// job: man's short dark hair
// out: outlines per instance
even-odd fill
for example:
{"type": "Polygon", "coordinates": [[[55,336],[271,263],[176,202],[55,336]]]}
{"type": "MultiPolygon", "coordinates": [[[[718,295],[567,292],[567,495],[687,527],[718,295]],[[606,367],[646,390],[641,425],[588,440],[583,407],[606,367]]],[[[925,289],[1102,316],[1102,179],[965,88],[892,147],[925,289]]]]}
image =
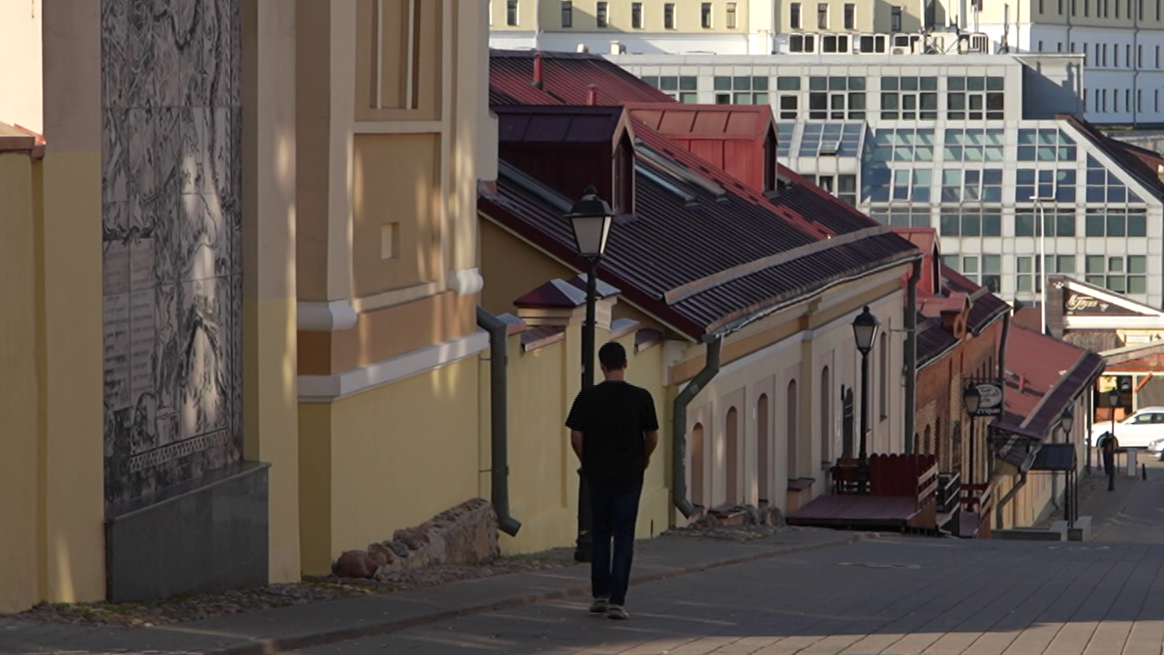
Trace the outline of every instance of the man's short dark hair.
{"type": "Polygon", "coordinates": [[[616,342],[608,342],[601,347],[598,354],[600,363],[608,370],[618,370],[627,367],[627,354],[625,348],[620,344],[616,342]]]}

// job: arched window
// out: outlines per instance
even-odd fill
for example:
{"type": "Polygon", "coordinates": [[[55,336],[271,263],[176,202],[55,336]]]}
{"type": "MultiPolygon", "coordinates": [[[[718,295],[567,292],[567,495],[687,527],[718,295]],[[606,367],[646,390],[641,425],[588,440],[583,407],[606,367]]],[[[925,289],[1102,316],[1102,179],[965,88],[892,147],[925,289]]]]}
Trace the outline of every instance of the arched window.
{"type": "Polygon", "coordinates": [[[831,403],[831,388],[829,367],[825,366],[821,372],[820,383],[820,455],[822,463],[832,462],[832,444],[834,439],[831,403]]]}
{"type": "Polygon", "coordinates": [[[725,459],[726,475],[726,502],[730,505],[741,503],[740,492],[740,445],[738,411],[734,406],[728,410],[725,419],[726,453],[725,459]]]}
{"type": "Polygon", "coordinates": [[[879,354],[881,366],[881,378],[879,404],[880,404],[880,417],[885,420],[889,415],[889,398],[890,376],[889,346],[886,332],[882,332],[879,338],[879,354]]]}
{"type": "Polygon", "coordinates": [[[799,477],[798,446],[798,426],[797,415],[798,405],[797,382],[793,380],[788,383],[786,399],[786,430],[787,452],[787,478],[792,479],[799,477]]]}
{"type": "Polygon", "coordinates": [[[922,452],[925,454],[930,454],[933,452],[931,448],[932,442],[932,435],[931,426],[927,425],[924,430],[924,434],[923,447],[922,452]]]}
{"type": "Polygon", "coordinates": [[[707,507],[706,487],[704,470],[705,452],[704,428],[701,423],[696,423],[691,433],[690,453],[691,467],[690,471],[691,487],[691,499],[694,504],[707,507]]]}
{"type": "Polygon", "coordinates": [[[767,394],[761,394],[757,402],[756,410],[757,424],[757,479],[759,499],[771,501],[774,497],[771,482],[771,433],[769,427],[769,400],[767,394]]]}

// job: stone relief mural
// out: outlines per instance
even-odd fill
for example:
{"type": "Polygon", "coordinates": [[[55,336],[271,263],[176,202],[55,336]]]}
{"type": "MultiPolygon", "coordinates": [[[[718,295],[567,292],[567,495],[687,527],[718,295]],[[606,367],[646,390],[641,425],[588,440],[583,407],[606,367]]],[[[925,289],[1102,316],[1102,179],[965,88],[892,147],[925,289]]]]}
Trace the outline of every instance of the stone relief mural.
{"type": "Polygon", "coordinates": [[[234,0],[102,0],[103,183],[105,475],[105,499],[108,512],[231,463],[241,458],[241,354],[242,330],[240,38],[238,3],[234,0]]]}

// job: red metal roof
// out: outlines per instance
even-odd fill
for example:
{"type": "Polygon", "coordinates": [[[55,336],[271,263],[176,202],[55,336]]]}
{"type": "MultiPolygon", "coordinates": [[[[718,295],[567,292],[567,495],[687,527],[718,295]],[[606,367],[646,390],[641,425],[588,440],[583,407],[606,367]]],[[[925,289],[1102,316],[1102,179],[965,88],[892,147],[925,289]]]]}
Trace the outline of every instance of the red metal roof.
{"type": "Polygon", "coordinates": [[[627,108],[634,117],[670,138],[711,139],[731,139],[751,142],[766,137],[769,129],[776,129],[769,105],[699,105],[657,102],[648,104],[628,104],[627,108]]]}
{"type": "Polygon", "coordinates": [[[589,104],[588,85],[595,84],[598,95],[596,105],[623,104],[630,102],[673,102],[672,98],[619,67],[596,55],[584,53],[514,51],[490,50],[490,83],[494,94],[490,96],[492,104],[558,104],[581,105],[589,104]],[[540,55],[543,66],[542,78],[543,90],[534,86],[534,59],[540,55]]]}
{"type": "Polygon", "coordinates": [[[1002,429],[1034,438],[1044,438],[1058,422],[1064,410],[1071,406],[1074,400],[1103,370],[1106,360],[1097,354],[1019,325],[1012,325],[1006,349],[1007,387],[1004,394],[1004,415],[994,423],[1002,429]]]}
{"type": "Polygon", "coordinates": [[[922,273],[918,288],[918,295],[937,295],[941,293],[940,256],[940,244],[936,228],[917,228],[895,227],[895,232],[915,245],[927,257],[922,267],[922,273]]]}

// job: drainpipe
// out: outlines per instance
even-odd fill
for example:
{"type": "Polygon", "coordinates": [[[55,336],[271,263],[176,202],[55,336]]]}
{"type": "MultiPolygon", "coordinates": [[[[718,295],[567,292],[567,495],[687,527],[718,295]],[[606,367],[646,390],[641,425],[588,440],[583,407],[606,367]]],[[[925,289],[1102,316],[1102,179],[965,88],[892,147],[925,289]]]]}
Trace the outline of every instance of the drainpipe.
{"type": "Polygon", "coordinates": [[[917,290],[922,273],[923,259],[913,261],[912,273],[909,279],[905,323],[907,335],[905,349],[905,453],[910,455],[915,451],[914,436],[916,429],[917,334],[917,311],[918,307],[917,290]]]}
{"type": "Polygon", "coordinates": [[[490,338],[491,472],[491,495],[500,530],[511,536],[516,536],[522,524],[510,515],[508,476],[508,436],[507,351],[508,325],[482,307],[477,306],[477,325],[488,332],[490,338]]]}
{"type": "Polygon", "coordinates": [[[694,514],[694,506],[687,496],[685,459],[686,455],[687,408],[690,403],[720,370],[723,335],[715,335],[706,342],[706,358],[705,365],[676,397],[673,402],[672,501],[676,508],[688,519],[694,514]]]}
{"type": "Polygon", "coordinates": [[[1004,507],[1025,484],[1027,480],[1027,472],[1023,471],[1020,475],[1020,480],[1006,495],[1002,497],[994,508],[996,521],[996,529],[1003,529],[1003,522],[1002,511],[1004,507]]]}

